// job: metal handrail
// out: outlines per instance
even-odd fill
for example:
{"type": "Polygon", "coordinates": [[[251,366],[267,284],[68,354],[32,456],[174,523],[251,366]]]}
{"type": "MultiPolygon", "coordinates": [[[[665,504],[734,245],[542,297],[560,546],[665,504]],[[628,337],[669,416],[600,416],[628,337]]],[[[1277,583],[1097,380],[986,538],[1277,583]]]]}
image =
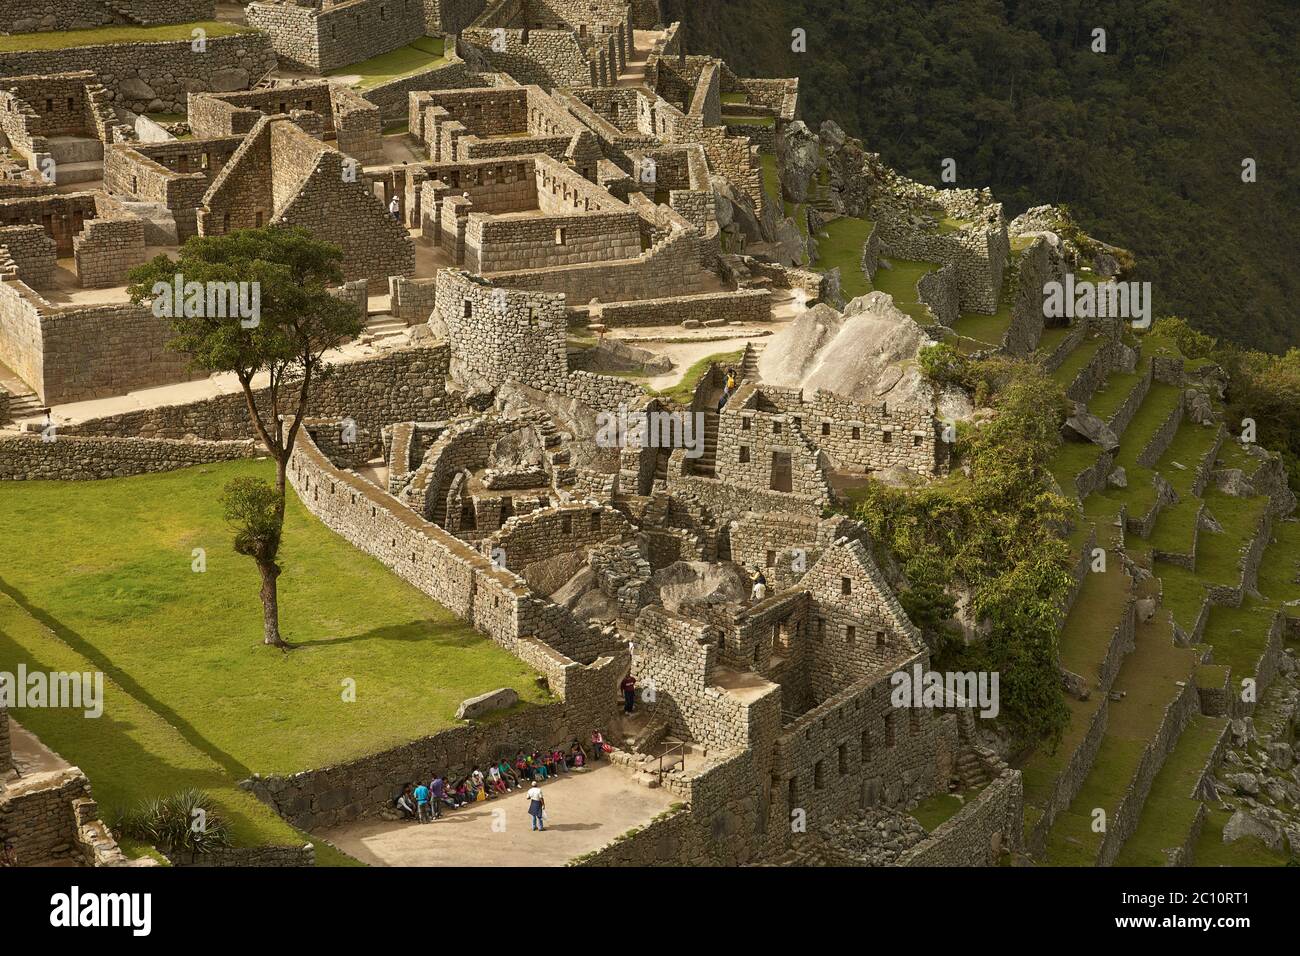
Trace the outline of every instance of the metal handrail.
{"type": "Polygon", "coordinates": [[[666,772],[671,772],[676,766],[680,764],[682,770],[685,771],[685,742],[681,742],[658,756],[659,758],[658,778],[661,786],[663,777],[666,772]],[[663,763],[666,756],[668,757],[675,753],[678,753],[677,759],[670,762],[666,771],[663,763]]]}

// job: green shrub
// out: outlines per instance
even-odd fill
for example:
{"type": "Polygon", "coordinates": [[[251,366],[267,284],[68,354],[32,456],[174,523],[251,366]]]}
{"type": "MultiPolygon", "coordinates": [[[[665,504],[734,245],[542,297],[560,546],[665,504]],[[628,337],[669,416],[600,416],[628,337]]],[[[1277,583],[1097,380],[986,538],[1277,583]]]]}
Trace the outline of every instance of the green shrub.
{"type": "Polygon", "coordinates": [[[215,801],[205,792],[197,789],[186,789],[166,797],[145,800],[123,816],[115,829],[127,838],[149,844],[169,855],[189,853],[192,861],[197,855],[232,845],[228,826],[217,810],[215,801]]]}

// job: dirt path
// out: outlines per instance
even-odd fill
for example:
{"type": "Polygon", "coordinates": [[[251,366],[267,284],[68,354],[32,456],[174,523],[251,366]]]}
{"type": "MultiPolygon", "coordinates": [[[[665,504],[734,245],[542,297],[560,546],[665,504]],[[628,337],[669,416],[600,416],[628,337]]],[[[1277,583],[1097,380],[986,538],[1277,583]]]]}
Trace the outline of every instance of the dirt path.
{"type": "Polygon", "coordinates": [[[591,770],[560,777],[543,785],[549,819],[546,832],[532,832],[524,790],[518,790],[491,801],[444,813],[441,819],[425,826],[405,821],[369,820],[321,832],[320,836],[361,861],[380,866],[559,866],[576,857],[605,845],[634,826],[644,825],[678,799],[662,789],[649,789],[634,782],[628,772],[604,763],[591,770]]]}

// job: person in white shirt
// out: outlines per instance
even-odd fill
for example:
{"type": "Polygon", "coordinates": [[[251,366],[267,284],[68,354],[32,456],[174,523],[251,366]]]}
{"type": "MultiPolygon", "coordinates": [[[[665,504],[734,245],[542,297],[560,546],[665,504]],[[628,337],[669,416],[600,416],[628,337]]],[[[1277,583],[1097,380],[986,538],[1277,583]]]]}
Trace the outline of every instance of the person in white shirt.
{"type": "Polygon", "coordinates": [[[400,203],[398,198],[395,194],[391,200],[388,207],[390,214],[394,220],[399,222],[401,221],[400,210],[400,203]]]}
{"type": "Polygon", "coordinates": [[[541,788],[535,784],[525,793],[529,803],[528,812],[532,818],[532,830],[537,831],[545,831],[544,823],[545,803],[541,788]]]}

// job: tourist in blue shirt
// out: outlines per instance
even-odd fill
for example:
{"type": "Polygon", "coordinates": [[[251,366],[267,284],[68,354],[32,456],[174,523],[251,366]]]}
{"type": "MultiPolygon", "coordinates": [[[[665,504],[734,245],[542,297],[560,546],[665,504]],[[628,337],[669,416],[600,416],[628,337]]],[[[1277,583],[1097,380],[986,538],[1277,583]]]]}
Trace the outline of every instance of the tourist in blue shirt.
{"type": "Polygon", "coordinates": [[[418,818],[421,823],[428,822],[426,818],[429,814],[430,792],[429,788],[422,784],[415,788],[414,795],[416,800],[418,811],[418,818]]]}

